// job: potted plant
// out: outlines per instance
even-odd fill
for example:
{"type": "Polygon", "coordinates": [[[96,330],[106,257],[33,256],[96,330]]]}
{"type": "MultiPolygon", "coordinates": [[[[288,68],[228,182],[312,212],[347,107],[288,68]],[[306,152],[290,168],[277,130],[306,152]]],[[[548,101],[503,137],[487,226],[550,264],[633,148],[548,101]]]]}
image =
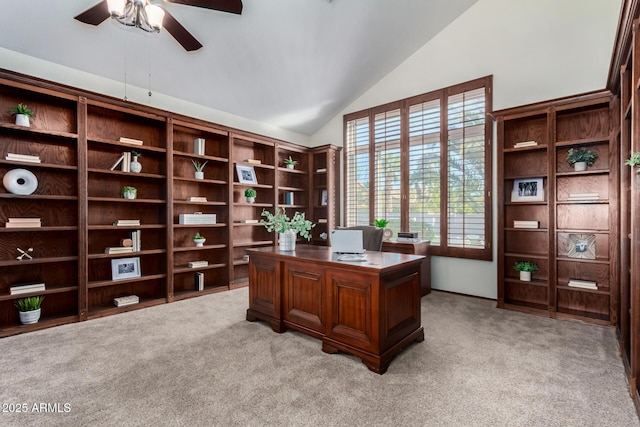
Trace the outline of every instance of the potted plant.
{"type": "Polygon", "coordinates": [[[292,159],[290,155],[288,158],[284,159],[284,163],[286,167],[286,168],[290,169],[294,169],[294,168],[297,163],[297,161],[292,159]]]}
{"type": "Polygon", "coordinates": [[[279,207],[274,214],[264,209],[261,215],[266,218],[260,220],[260,224],[264,225],[268,232],[274,231],[279,233],[279,245],[281,251],[295,251],[296,233],[310,241],[311,235],[310,230],[316,225],[305,218],[305,214],[300,212],[295,212],[292,218],[288,217],[284,209],[279,207]]]}
{"type": "Polygon", "coordinates": [[[126,199],[136,199],[137,197],[137,190],[135,187],[131,186],[124,186],[121,190],[121,197],[125,198],[126,199]]]}
{"type": "Polygon", "coordinates": [[[576,171],[582,171],[586,170],[586,167],[591,165],[594,163],[598,156],[596,152],[589,150],[584,147],[581,147],[577,149],[572,148],[568,150],[567,161],[571,167],[572,165],[576,171]]]}
{"type": "Polygon", "coordinates": [[[385,219],[374,219],[374,225],[375,227],[383,229],[383,237],[386,241],[392,237],[392,233],[391,229],[385,227],[388,225],[389,221],[385,219]]]}
{"type": "Polygon", "coordinates": [[[142,156],[142,154],[132,150],[131,154],[130,171],[134,173],[140,173],[142,169],[142,165],[141,164],[138,160],[139,159],[137,158],[142,156]]]}
{"type": "MultiPolygon", "coordinates": [[[[633,153],[632,153],[630,158],[625,161],[625,165],[633,167],[636,167],[640,165],[640,152],[635,152],[633,153]]],[[[639,170],[636,172],[640,172],[640,168],[639,170]]]]}
{"type": "Polygon", "coordinates": [[[22,324],[30,324],[37,323],[41,315],[41,304],[45,296],[33,296],[29,297],[18,299],[15,304],[19,311],[20,320],[22,324]]]}
{"type": "Polygon", "coordinates": [[[528,261],[521,261],[515,263],[514,268],[515,270],[520,272],[520,281],[531,281],[531,276],[532,272],[538,271],[538,266],[534,262],[528,261]]]}
{"type": "Polygon", "coordinates": [[[248,188],[244,191],[244,195],[246,199],[247,203],[254,203],[256,198],[257,194],[256,190],[252,188],[248,188]]]}
{"type": "Polygon", "coordinates": [[[206,240],[207,239],[202,236],[201,236],[199,232],[198,232],[194,235],[193,240],[196,245],[196,247],[203,247],[203,245],[206,240]]]}
{"type": "Polygon", "coordinates": [[[204,174],[203,170],[208,161],[206,161],[203,163],[198,162],[200,161],[192,160],[195,170],[195,179],[204,179],[204,174]]]}
{"type": "Polygon", "coordinates": [[[20,103],[8,110],[8,112],[15,116],[15,124],[21,126],[30,127],[30,119],[36,116],[29,107],[25,104],[20,103]]]}

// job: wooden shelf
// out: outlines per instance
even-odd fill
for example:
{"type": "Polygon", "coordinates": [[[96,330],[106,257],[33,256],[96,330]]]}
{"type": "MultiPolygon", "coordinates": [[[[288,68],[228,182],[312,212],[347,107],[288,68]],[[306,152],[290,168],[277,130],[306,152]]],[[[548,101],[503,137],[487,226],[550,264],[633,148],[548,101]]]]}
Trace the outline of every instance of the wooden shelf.
{"type": "Polygon", "coordinates": [[[77,140],[79,134],[75,133],[64,132],[58,131],[54,131],[32,127],[19,126],[11,123],[4,122],[0,124],[0,128],[7,130],[11,130],[21,132],[26,134],[28,133],[35,134],[52,137],[71,139],[77,140]]]}
{"type": "Polygon", "coordinates": [[[140,277],[120,280],[108,280],[96,281],[88,282],[87,287],[90,289],[103,287],[116,286],[123,284],[148,281],[165,278],[167,276],[164,274],[156,274],[152,275],[145,275],[140,277]]]}

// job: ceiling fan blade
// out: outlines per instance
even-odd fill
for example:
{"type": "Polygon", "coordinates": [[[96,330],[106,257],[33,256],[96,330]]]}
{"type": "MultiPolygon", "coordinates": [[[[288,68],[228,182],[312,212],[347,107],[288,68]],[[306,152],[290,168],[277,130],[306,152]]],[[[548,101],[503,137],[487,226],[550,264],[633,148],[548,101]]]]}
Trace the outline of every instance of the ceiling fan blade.
{"type": "Polygon", "coordinates": [[[243,5],[241,0],[166,0],[167,2],[179,4],[204,8],[237,14],[241,14],[243,9],[243,5]]]}
{"type": "Polygon", "coordinates": [[[96,26],[100,24],[104,21],[111,16],[109,12],[107,2],[106,0],[102,0],[101,2],[97,4],[76,16],[73,18],[79,21],[87,24],[96,26]]]}
{"type": "Polygon", "coordinates": [[[177,42],[181,44],[186,51],[195,51],[201,48],[202,44],[189,33],[176,19],[165,10],[165,14],[163,23],[163,27],[177,42]]]}

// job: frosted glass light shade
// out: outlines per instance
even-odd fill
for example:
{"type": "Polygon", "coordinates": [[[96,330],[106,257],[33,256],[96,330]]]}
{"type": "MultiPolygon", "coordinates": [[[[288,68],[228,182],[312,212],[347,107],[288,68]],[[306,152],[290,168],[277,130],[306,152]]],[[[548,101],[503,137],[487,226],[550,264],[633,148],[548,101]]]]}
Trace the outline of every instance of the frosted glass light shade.
{"type": "Polygon", "coordinates": [[[121,18],[124,17],[127,0],[107,0],[108,9],[110,13],[112,16],[116,16],[121,18]]]}
{"type": "Polygon", "coordinates": [[[150,27],[159,31],[162,27],[163,21],[165,13],[163,9],[156,5],[147,5],[144,7],[148,22],[150,27]]]}

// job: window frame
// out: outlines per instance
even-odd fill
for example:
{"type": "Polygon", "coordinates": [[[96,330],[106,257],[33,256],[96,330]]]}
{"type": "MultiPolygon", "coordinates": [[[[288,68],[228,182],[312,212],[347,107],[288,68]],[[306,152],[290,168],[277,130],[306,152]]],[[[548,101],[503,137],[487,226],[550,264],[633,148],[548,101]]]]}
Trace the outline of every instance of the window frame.
{"type": "Polygon", "coordinates": [[[492,261],[493,257],[492,212],[492,176],[493,122],[490,115],[492,108],[493,76],[490,75],[426,93],[347,114],[343,116],[343,141],[345,170],[343,180],[345,207],[343,214],[342,223],[348,226],[347,213],[351,190],[347,184],[349,167],[348,122],[368,117],[369,141],[369,224],[373,223],[376,210],[375,185],[375,161],[375,119],[376,115],[400,108],[400,119],[401,125],[400,136],[401,158],[400,162],[401,190],[401,230],[409,230],[409,178],[410,174],[409,155],[410,148],[409,133],[409,117],[411,106],[440,99],[440,222],[440,245],[430,245],[429,251],[431,255],[492,261]],[[449,196],[448,187],[449,177],[448,158],[449,132],[448,101],[450,97],[481,88],[485,90],[484,145],[484,248],[468,248],[448,245],[448,202],[449,196]]]}

